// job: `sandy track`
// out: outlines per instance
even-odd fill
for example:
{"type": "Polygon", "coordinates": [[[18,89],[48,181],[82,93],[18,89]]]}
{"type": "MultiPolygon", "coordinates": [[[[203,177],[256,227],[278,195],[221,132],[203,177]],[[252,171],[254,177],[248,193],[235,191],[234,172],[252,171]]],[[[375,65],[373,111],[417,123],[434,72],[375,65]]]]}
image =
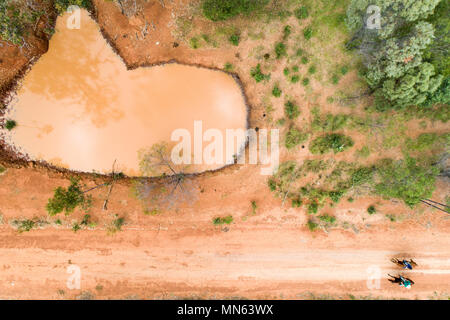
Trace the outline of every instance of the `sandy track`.
{"type": "Polygon", "coordinates": [[[70,231],[42,230],[20,235],[4,232],[0,235],[0,298],[74,298],[82,291],[89,291],[99,298],[161,298],[200,296],[205,298],[238,296],[249,298],[305,298],[309,292],[339,296],[350,294],[357,296],[419,298],[430,298],[434,293],[447,294],[450,290],[450,250],[447,245],[450,239],[448,233],[424,232],[422,237],[397,236],[392,230],[374,238],[373,233],[359,234],[357,239],[339,231],[324,235],[312,236],[294,229],[264,228],[257,229],[232,227],[228,233],[218,231],[211,234],[192,234],[180,237],[177,231],[144,231],[128,230],[111,237],[99,236],[100,231],[83,231],[76,234],[70,231]],[[408,274],[417,283],[410,291],[389,283],[386,279],[387,272],[393,274],[402,271],[389,261],[391,257],[399,254],[412,255],[420,266],[408,274]],[[66,285],[69,262],[81,268],[81,290],[69,290],[66,285]],[[376,275],[377,269],[369,268],[379,268],[381,277],[380,289],[369,290],[367,286],[369,274],[376,275]]]}

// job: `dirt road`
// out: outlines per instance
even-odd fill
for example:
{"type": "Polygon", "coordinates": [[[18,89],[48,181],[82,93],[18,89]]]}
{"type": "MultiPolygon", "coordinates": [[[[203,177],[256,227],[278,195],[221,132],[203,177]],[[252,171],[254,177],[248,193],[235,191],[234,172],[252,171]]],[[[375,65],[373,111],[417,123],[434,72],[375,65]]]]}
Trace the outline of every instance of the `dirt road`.
{"type": "Polygon", "coordinates": [[[174,298],[197,297],[290,298],[299,299],[317,297],[349,298],[349,294],[356,297],[415,298],[447,297],[450,290],[450,237],[448,232],[429,231],[418,225],[414,230],[403,227],[403,231],[389,229],[356,234],[352,231],[334,231],[327,234],[313,234],[301,230],[296,226],[261,225],[257,227],[243,224],[230,226],[228,233],[218,228],[202,229],[171,226],[157,230],[143,230],[129,229],[113,236],[105,236],[103,231],[81,231],[76,234],[67,230],[39,230],[19,235],[3,228],[0,237],[0,299],[19,298],[23,299],[48,298],[52,299],[81,297],[89,297],[88,291],[96,298],[174,298]],[[408,274],[417,283],[410,291],[386,281],[386,273],[396,274],[402,270],[389,261],[392,256],[412,255],[420,266],[408,274]],[[78,266],[81,272],[81,289],[68,290],[66,283],[70,276],[67,271],[70,264],[78,266]],[[376,280],[368,281],[374,285],[371,291],[367,286],[368,279],[378,278],[378,271],[381,278],[378,290],[376,280]]]}

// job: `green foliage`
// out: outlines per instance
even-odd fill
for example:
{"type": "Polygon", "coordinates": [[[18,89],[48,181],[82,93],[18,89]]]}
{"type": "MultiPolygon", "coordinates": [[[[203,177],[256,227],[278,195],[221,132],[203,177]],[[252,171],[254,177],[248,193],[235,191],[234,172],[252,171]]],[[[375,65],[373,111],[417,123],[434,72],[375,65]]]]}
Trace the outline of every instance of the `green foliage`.
{"type": "Polygon", "coordinates": [[[285,141],[285,145],[287,149],[291,149],[306,141],[309,135],[306,133],[301,132],[301,131],[294,127],[291,127],[286,134],[285,141]]]}
{"type": "Polygon", "coordinates": [[[282,57],[287,56],[287,52],[286,45],[284,43],[280,42],[276,44],[275,47],[276,58],[279,59],[282,57]]]}
{"type": "Polygon", "coordinates": [[[372,215],[372,214],[376,213],[376,209],[374,205],[372,205],[368,207],[367,210],[368,214],[372,215]]]}
{"type": "Polygon", "coordinates": [[[330,215],[326,213],[327,214],[325,214],[318,216],[319,220],[327,224],[327,225],[331,225],[335,224],[336,220],[336,217],[330,215]]]}
{"type": "Polygon", "coordinates": [[[69,6],[74,5],[79,6],[77,7],[83,8],[88,10],[92,9],[92,5],[91,0],[55,0],[54,4],[57,11],[59,15],[63,14],[67,10],[69,6]]]}
{"type": "Polygon", "coordinates": [[[261,66],[259,63],[256,67],[251,69],[251,75],[255,80],[258,83],[264,80],[269,80],[270,78],[270,73],[268,74],[263,74],[261,70],[261,66]]]}
{"type": "Polygon", "coordinates": [[[313,130],[331,131],[335,131],[343,129],[349,122],[350,119],[348,115],[344,114],[340,114],[334,115],[330,113],[324,115],[320,115],[318,108],[314,108],[311,112],[313,116],[311,126],[313,130]]]}
{"type": "Polygon", "coordinates": [[[189,43],[190,47],[194,49],[198,49],[200,47],[199,40],[197,37],[192,37],[189,41],[189,43]]]}
{"type": "Polygon", "coordinates": [[[122,227],[125,223],[125,218],[120,216],[116,214],[114,217],[114,218],[110,224],[108,225],[107,230],[109,234],[113,234],[119,231],[121,231],[122,227]]]}
{"type": "Polygon", "coordinates": [[[291,26],[287,25],[286,25],[283,30],[283,40],[286,40],[288,38],[292,31],[291,28],[291,26]]]}
{"type": "Polygon", "coordinates": [[[220,21],[229,19],[234,17],[240,14],[249,15],[253,12],[262,8],[268,4],[268,0],[229,0],[225,1],[221,0],[203,0],[202,7],[203,15],[207,18],[213,21],[220,21]]]}
{"type": "Polygon", "coordinates": [[[329,194],[330,199],[335,203],[338,203],[343,196],[345,192],[343,191],[330,191],[329,194]]]}
{"type": "Polygon", "coordinates": [[[309,59],[305,56],[304,55],[301,59],[301,63],[303,64],[307,64],[309,61],[309,59]]]}
{"type": "Polygon", "coordinates": [[[4,167],[0,165],[0,174],[4,173],[6,171],[6,167],[5,169],[4,167]]]}
{"type": "Polygon", "coordinates": [[[233,69],[233,65],[231,63],[227,62],[224,67],[224,70],[228,72],[232,71],[233,69]]]}
{"type": "Polygon", "coordinates": [[[294,15],[295,15],[297,19],[302,20],[307,18],[308,16],[308,10],[306,6],[302,6],[294,10],[294,15]]]}
{"type": "Polygon", "coordinates": [[[310,151],[314,154],[323,154],[332,151],[336,153],[342,152],[354,145],[353,139],[342,134],[338,134],[332,133],[334,134],[327,134],[323,136],[318,137],[313,140],[309,147],[310,151]]]}
{"type": "Polygon", "coordinates": [[[305,78],[302,80],[302,84],[305,86],[307,86],[308,85],[310,81],[309,78],[305,78]]]}
{"type": "Polygon", "coordinates": [[[251,201],[252,213],[254,215],[256,214],[257,206],[256,201],[251,201]]]}
{"type": "Polygon", "coordinates": [[[335,74],[334,74],[331,79],[331,82],[336,85],[337,83],[338,85],[339,80],[339,76],[335,74]]]}
{"type": "Polygon", "coordinates": [[[303,34],[306,40],[312,39],[311,38],[313,34],[313,32],[312,27],[308,27],[304,30],[303,34]]]}
{"type": "Polygon", "coordinates": [[[281,163],[278,169],[274,175],[270,178],[268,182],[270,190],[276,194],[276,195],[284,198],[290,191],[291,184],[300,177],[300,171],[297,165],[294,161],[288,161],[281,163]]]}
{"type": "Polygon", "coordinates": [[[292,75],[290,79],[291,84],[292,83],[296,83],[300,80],[300,76],[298,75],[292,75]]]}
{"type": "Polygon", "coordinates": [[[395,107],[400,108],[412,105],[422,104],[427,100],[428,96],[433,94],[440,86],[443,79],[442,75],[435,76],[434,66],[429,63],[424,63],[417,67],[418,68],[411,69],[402,76],[395,79],[388,79],[384,81],[380,90],[383,97],[389,97],[387,100],[395,107]]]}
{"type": "Polygon", "coordinates": [[[308,70],[308,73],[313,74],[315,74],[317,70],[315,66],[310,66],[308,70]]]}
{"type": "Polygon", "coordinates": [[[346,75],[348,73],[349,69],[347,66],[342,66],[340,69],[340,71],[342,75],[346,75]]]}
{"type": "Polygon", "coordinates": [[[28,8],[13,0],[2,0],[0,3],[0,38],[11,43],[15,45],[22,45],[25,41],[24,37],[28,34],[27,29],[29,29],[33,23],[36,17],[35,13],[32,9],[28,8]]]}
{"type": "Polygon", "coordinates": [[[18,226],[17,229],[19,233],[26,232],[30,231],[31,230],[36,226],[36,222],[32,220],[28,219],[24,219],[26,220],[17,221],[18,226]]]}
{"type": "Polygon", "coordinates": [[[10,131],[17,126],[17,124],[15,120],[7,120],[5,124],[5,128],[10,131]]]}
{"type": "Polygon", "coordinates": [[[307,209],[308,214],[316,214],[318,211],[319,205],[316,201],[312,201],[314,202],[309,203],[307,209]]]}
{"type": "Polygon", "coordinates": [[[292,101],[287,101],[285,104],[285,109],[284,107],[285,114],[288,118],[292,120],[296,118],[300,115],[299,107],[292,101]]]}
{"type": "Polygon", "coordinates": [[[234,34],[229,37],[230,44],[231,42],[234,46],[238,46],[239,44],[240,39],[240,35],[238,34],[234,34]]]}
{"type": "Polygon", "coordinates": [[[213,224],[216,225],[231,224],[233,220],[233,218],[230,214],[229,216],[221,217],[217,217],[213,219],[213,224]]]}
{"type": "Polygon", "coordinates": [[[77,231],[81,230],[81,227],[79,223],[74,223],[72,226],[72,230],[73,232],[77,232],[77,231]]]}
{"type": "Polygon", "coordinates": [[[364,76],[369,86],[377,91],[377,98],[376,105],[378,110],[382,111],[394,108],[404,108],[412,105],[433,104],[433,97],[441,85],[443,79],[442,75],[437,74],[434,64],[439,65],[438,61],[442,62],[444,57],[441,53],[448,50],[448,43],[442,44],[445,32],[440,34],[440,39],[434,42],[435,34],[435,25],[438,25],[441,31],[448,29],[448,17],[448,13],[434,15],[427,21],[423,20],[432,15],[436,6],[441,0],[425,0],[421,1],[399,0],[352,0],[347,11],[347,24],[354,33],[353,42],[350,46],[358,47],[364,56],[366,70],[364,76]],[[381,20],[382,28],[372,32],[365,30],[364,21],[367,17],[367,7],[370,3],[381,7],[381,20]],[[439,53],[440,58],[433,57],[433,53],[439,53]],[[423,60],[428,59],[432,64],[423,60]],[[427,54],[424,54],[426,48],[427,54]]]}
{"type": "Polygon", "coordinates": [[[282,90],[278,87],[280,86],[276,85],[273,87],[272,94],[275,97],[280,97],[282,93],[282,90]]]}
{"type": "Polygon", "coordinates": [[[416,159],[408,157],[406,159],[397,161],[389,159],[382,161],[378,167],[377,171],[380,182],[375,187],[375,191],[379,194],[386,197],[402,199],[408,206],[412,207],[424,199],[431,197],[435,187],[435,179],[439,172],[437,168],[432,166],[418,165],[416,159]]]}
{"type": "Polygon", "coordinates": [[[299,198],[294,198],[296,199],[292,199],[291,204],[293,208],[297,208],[301,207],[302,203],[302,200],[299,198]]]}
{"type": "Polygon", "coordinates": [[[406,144],[407,149],[413,151],[424,151],[431,148],[437,142],[439,138],[438,134],[434,133],[423,133],[418,136],[417,139],[413,140],[411,139],[407,139],[406,144]]]}
{"type": "Polygon", "coordinates": [[[82,190],[78,179],[71,179],[71,184],[67,189],[62,187],[58,187],[55,189],[53,198],[50,198],[46,206],[46,209],[51,216],[55,215],[64,211],[66,215],[73,212],[76,207],[80,206],[86,209],[90,203],[90,199],[85,196],[82,190]]]}
{"type": "Polygon", "coordinates": [[[308,219],[307,226],[310,231],[314,231],[318,229],[319,225],[311,219],[309,221],[308,219]]]}

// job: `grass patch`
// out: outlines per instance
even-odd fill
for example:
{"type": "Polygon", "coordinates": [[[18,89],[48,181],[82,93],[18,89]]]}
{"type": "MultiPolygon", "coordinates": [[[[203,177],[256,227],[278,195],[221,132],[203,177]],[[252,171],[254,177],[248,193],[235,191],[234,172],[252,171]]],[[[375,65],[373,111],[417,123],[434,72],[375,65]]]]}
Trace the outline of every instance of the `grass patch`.
{"type": "Polygon", "coordinates": [[[342,134],[338,134],[332,133],[334,134],[327,134],[323,136],[318,137],[313,140],[309,148],[313,154],[324,154],[328,152],[332,151],[336,154],[337,153],[342,152],[354,145],[353,139],[342,134]]]}
{"type": "Polygon", "coordinates": [[[287,149],[292,149],[307,140],[309,135],[306,133],[301,132],[301,131],[294,127],[291,127],[287,133],[286,134],[285,141],[285,145],[287,149]]]}
{"type": "Polygon", "coordinates": [[[297,118],[300,114],[300,111],[298,106],[292,101],[287,101],[285,104],[285,109],[284,107],[285,114],[288,118],[292,120],[297,118]]]}
{"type": "Polygon", "coordinates": [[[213,224],[216,225],[231,224],[233,220],[233,218],[230,214],[229,216],[221,217],[217,217],[213,219],[213,224]]]}

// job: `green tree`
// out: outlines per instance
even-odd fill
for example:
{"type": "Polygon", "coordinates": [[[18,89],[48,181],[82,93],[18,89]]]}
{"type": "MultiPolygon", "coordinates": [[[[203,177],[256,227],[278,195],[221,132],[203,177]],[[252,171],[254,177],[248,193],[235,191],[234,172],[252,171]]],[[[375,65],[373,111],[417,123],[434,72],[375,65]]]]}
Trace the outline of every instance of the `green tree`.
{"type": "Polygon", "coordinates": [[[62,187],[58,187],[55,189],[53,198],[49,198],[46,208],[48,212],[51,216],[55,215],[64,211],[66,215],[73,212],[76,207],[80,206],[86,209],[90,202],[90,198],[85,196],[85,192],[83,192],[79,183],[79,179],[71,179],[71,184],[67,189],[62,187]]]}
{"type": "Polygon", "coordinates": [[[405,160],[394,161],[390,159],[383,161],[378,167],[377,171],[380,182],[375,187],[376,193],[389,198],[395,198],[402,199],[408,206],[412,207],[418,203],[423,199],[430,198],[435,188],[435,180],[439,172],[438,168],[418,165],[416,159],[408,157],[405,160]]]}

